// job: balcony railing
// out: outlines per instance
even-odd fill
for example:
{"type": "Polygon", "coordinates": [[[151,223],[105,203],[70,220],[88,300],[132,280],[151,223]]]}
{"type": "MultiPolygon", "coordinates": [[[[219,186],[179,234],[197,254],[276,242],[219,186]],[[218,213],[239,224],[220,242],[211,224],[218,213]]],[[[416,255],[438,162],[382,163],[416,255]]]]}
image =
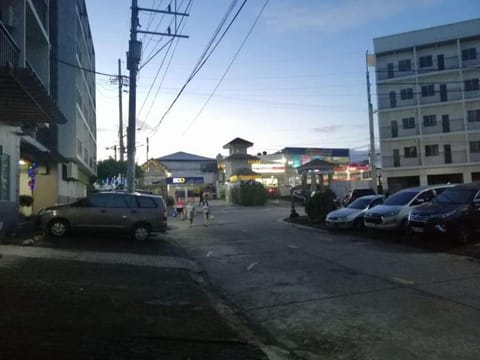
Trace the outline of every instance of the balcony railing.
{"type": "Polygon", "coordinates": [[[6,66],[17,67],[19,59],[19,49],[15,43],[15,42],[2,22],[0,22],[0,66],[6,66]]]}
{"type": "Polygon", "coordinates": [[[47,26],[47,19],[48,5],[46,1],[44,0],[32,0],[32,3],[42,24],[45,29],[47,26]]]}

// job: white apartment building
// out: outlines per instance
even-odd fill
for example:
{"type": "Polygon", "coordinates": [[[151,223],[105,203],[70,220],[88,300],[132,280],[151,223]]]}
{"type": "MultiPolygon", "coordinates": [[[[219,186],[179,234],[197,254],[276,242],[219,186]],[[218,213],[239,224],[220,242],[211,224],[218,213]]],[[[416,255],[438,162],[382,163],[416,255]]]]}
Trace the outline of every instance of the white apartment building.
{"type": "Polygon", "coordinates": [[[95,52],[86,8],[85,0],[51,0],[51,16],[53,23],[51,27],[52,59],[52,93],[60,109],[68,120],[65,124],[56,126],[56,133],[50,146],[56,146],[57,151],[64,159],[61,171],[63,181],[59,181],[58,188],[57,202],[62,203],[73,200],[86,194],[90,178],[96,175],[96,108],[95,85],[95,52]]]}
{"type": "Polygon", "coordinates": [[[480,181],[480,19],[467,21],[377,38],[373,39],[376,58],[376,80],[379,134],[381,151],[383,183],[390,193],[409,186],[433,184],[450,182],[461,183],[480,181]]]}

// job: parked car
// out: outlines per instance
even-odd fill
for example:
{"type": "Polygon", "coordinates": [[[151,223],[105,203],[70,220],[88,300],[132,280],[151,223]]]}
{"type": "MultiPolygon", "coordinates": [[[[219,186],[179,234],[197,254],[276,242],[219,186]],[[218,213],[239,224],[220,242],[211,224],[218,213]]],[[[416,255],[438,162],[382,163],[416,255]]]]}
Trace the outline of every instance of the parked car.
{"type": "Polygon", "coordinates": [[[416,207],[432,200],[439,194],[446,189],[455,186],[452,184],[445,184],[443,185],[433,185],[407,188],[399,191],[387,198],[382,205],[376,206],[375,208],[367,210],[364,216],[364,223],[367,228],[390,230],[406,230],[408,223],[408,215],[411,210],[416,207]]]}
{"type": "Polygon", "coordinates": [[[292,190],[292,200],[295,202],[299,202],[304,203],[309,199],[311,195],[311,191],[309,190],[302,189],[292,190]]]}
{"type": "Polygon", "coordinates": [[[348,229],[353,228],[358,230],[364,228],[364,222],[363,217],[365,212],[373,207],[383,203],[384,199],[384,195],[369,195],[358,198],[345,207],[333,211],[326,215],[325,223],[329,228],[340,229],[348,229]]]}
{"type": "Polygon", "coordinates": [[[366,188],[364,189],[357,189],[349,190],[345,196],[343,200],[343,205],[346,206],[352,202],[360,197],[368,195],[375,195],[376,193],[370,188],[366,188]]]}
{"type": "Polygon", "coordinates": [[[46,233],[55,237],[61,237],[71,230],[77,229],[86,230],[111,230],[128,231],[134,240],[147,240],[152,232],[165,232],[167,225],[167,210],[165,202],[161,196],[149,194],[121,192],[98,192],[69,204],[54,206],[40,210],[37,216],[39,227],[46,233]]]}
{"type": "Polygon", "coordinates": [[[453,238],[462,243],[468,242],[472,237],[475,232],[480,231],[480,183],[473,183],[471,184],[462,184],[446,190],[431,202],[420,206],[410,211],[409,216],[409,229],[414,233],[440,233],[447,234],[449,238],[453,238]]]}

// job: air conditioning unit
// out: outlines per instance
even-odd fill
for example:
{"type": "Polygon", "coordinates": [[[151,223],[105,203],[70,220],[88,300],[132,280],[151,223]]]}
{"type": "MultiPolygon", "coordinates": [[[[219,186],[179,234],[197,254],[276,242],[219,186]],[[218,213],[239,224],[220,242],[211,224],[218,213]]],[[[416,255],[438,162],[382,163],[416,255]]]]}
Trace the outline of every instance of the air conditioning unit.
{"type": "Polygon", "coordinates": [[[78,167],[75,163],[71,162],[69,163],[67,163],[65,167],[65,178],[68,180],[78,180],[78,167]]]}

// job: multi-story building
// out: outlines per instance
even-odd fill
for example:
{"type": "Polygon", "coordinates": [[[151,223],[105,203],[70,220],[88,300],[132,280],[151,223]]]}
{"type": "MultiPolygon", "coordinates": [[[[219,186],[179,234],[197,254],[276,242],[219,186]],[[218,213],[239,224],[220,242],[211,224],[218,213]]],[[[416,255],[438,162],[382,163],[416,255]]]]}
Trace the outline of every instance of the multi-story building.
{"type": "Polygon", "coordinates": [[[432,184],[449,182],[456,183],[480,181],[480,19],[467,21],[377,38],[373,39],[376,58],[376,80],[379,132],[382,162],[382,173],[384,185],[390,193],[407,186],[432,184]]]}
{"type": "Polygon", "coordinates": [[[80,66],[94,71],[94,57],[92,41],[86,15],[84,0],[73,1],[61,0],[18,0],[0,2],[0,235],[15,222],[19,212],[20,198],[33,197],[33,202],[24,213],[28,215],[43,207],[75,198],[85,193],[90,176],[95,175],[95,83],[93,74],[80,72],[80,66]],[[85,106],[80,96],[87,98],[85,106]]]}
{"type": "Polygon", "coordinates": [[[95,86],[95,52],[85,4],[85,0],[50,0],[51,8],[50,14],[51,20],[50,33],[52,64],[51,84],[52,92],[60,109],[68,120],[65,124],[55,126],[42,133],[42,137],[49,148],[54,149],[64,159],[58,171],[61,176],[57,177],[57,197],[56,202],[63,203],[85,195],[90,178],[96,175],[96,109],[95,86]]]}

